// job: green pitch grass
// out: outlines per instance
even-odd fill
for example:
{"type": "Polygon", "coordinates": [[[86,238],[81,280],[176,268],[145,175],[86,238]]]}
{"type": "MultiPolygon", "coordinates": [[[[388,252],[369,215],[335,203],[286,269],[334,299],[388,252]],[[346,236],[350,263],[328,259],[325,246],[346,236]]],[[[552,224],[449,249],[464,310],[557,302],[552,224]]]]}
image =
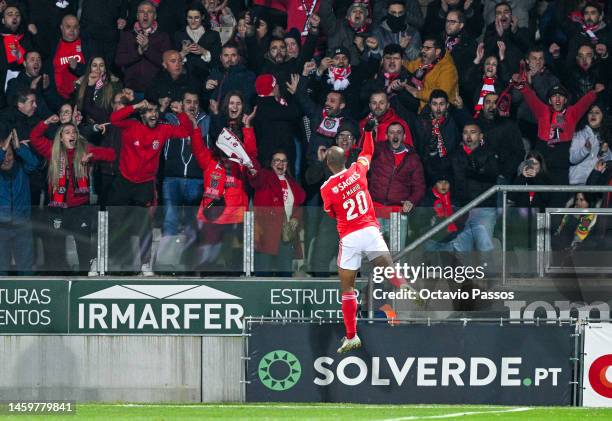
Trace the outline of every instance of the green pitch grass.
{"type": "Polygon", "coordinates": [[[69,416],[0,416],[1,421],[5,419],[38,421],[44,419],[75,421],[80,420],[140,420],[144,421],[163,420],[293,420],[363,420],[396,421],[453,419],[484,421],[492,420],[499,421],[532,420],[536,421],[603,420],[612,420],[612,409],[531,407],[477,406],[415,405],[367,405],[345,404],[225,404],[221,405],[171,404],[148,405],[144,404],[77,404],[76,414],[69,416]]]}

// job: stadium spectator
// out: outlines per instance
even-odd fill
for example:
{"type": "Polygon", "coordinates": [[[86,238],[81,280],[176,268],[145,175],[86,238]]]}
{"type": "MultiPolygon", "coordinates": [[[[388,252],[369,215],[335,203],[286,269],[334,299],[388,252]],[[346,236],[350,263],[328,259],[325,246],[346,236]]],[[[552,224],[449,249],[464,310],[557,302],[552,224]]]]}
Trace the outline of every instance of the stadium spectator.
{"type": "Polygon", "coordinates": [[[485,55],[496,55],[502,61],[507,61],[508,69],[512,72],[518,71],[520,61],[529,48],[530,42],[529,32],[526,27],[519,26],[519,18],[513,15],[513,9],[509,3],[502,1],[495,6],[495,16],[494,21],[487,25],[484,33],[485,55]]]}
{"type": "MultiPolygon", "coordinates": [[[[223,101],[220,106],[215,100],[210,100],[211,123],[209,139],[216,139],[224,127],[235,133],[241,133],[243,125],[243,116],[247,113],[246,106],[242,92],[235,90],[227,93],[223,99],[223,101]]],[[[207,142],[210,148],[211,142],[207,142]]]]}
{"type": "Polygon", "coordinates": [[[237,24],[236,20],[230,8],[226,6],[228,2],[217,0],[202,0],[202,3],[208,13],[212,30],[217,31],[220,35],[221,44],[224,45],[230,40],[237,24]]]}
{"type": "Polygon", "coordinates": [[[444,47],[438,37],[424,37],[419,58],[408,62],[405,68],[414,75],[404,87],[409,93],[420,101],[419,112],[426,106],[431,94],[435,90],[441,90],[445,92],[449,98],[455,98],[458,94],[458,77],[454,62],[450,53],[445,52],[444,47]]]}
{"type": "Polygon", "coordinates": [[[178,118],[180,122],[179,127],[165,124],[158,124],[159,112],[157,106],[144,100],[134,105],[129,105],[112,113],[110,118],[111,124],[121,129],[122,146],[119,166],[120,174],[116,176],[110,194],[109,204],[116,207],[109,215],[110,232],[109,237],[111,255],[124,259],[132,257],[129,236],[133,230],[140,239],[140,258],[142,274],[146,276],[153,276],[151,257],[151,221],[147,209],[155,203],[155,194],[154,181],[157,175],[160,155],[168,139],[181,139],[189,136],[191,132],[191,122],[185,113],[179,113],[178,118]],[[128,118],[135,110],[140,114],[140,121],[128,118]],[[128,227],[127,231],[118,227],[128,227]]]}
{"type": "Polygon", "coordinates": [[[401,212],[401,248],[403,249],[406,239],[408,224],[407,216],[421,201],[425,192],[425,182],[423,170],[419,157],[416,153],[413,146],[406,145],[403,125],[398,122],[392,122],[387,127],[386,134],[387,142],[380,142],[376,144],[368,177],[372,198],[383,234],[388,233],[390,212],[401,212]]]}
{"type": "MultiPolygon", "coordinates": [[[[425,214],[424,224],[421,227],[420,231],[424,233],[436,225],[442,222],[453,215],[456,207],[453,203],[453,197],[451,190],[452,175],[450,172],[440,171],[432,175],[433,186],[425,192],[424,198],[420,206],[428,211],[425,214]]],[[[425,249],[428,251],[436,251],[444,248],[444,244],[448,244],[456,237],[460,227],[458,223],[451,223],[443,230],[434,236],[425,243],[425,249]]]]}
{"type": "Polygon", "coordinates": [[[561,59],[559,53],[554,54],[554,66],[555,72],[560,78],[562,83],[568,90],[571,96],[569,100],[573,103],[585,95],[599,83],[606,85],[609,79],[610,69],[610,62],[607,57],[601,58],[597,56],[594,47],[590,44],[584,44],[578,48],[576,56],[574,61],[567,63],[561,59]]]}
{"type": "MultiPolygon", "coordinates": [[[[544,158],[539,152],[533,151],[527,154],[524,161],[518,167],[517,174],[514,185],[548,185],[552,184],[549,176],[544,158]]],[[[551,196],[549,192],[522,192],[520,193],[515,193],[510,196],[517,207],[526,208],[534,208],[539,211],[543,211],[550,204],[551,196]]]]}
{"type": "Polygon", "coordinates": [[[35,93],[37,106],[36,115],[41,118],[46,118],[52,114],[49,104],[57,103],[55,90],[51,88],[49,74],[42,74],[42,59],[40,53],[36,51],[29,51],[25,53],[23,64],[23,68],[16,77],[8,81],[6,92],[8,104],[15,104],[17,92],[27,90],[31,90],[35,93]]]}
{"type": "Polygon", "coordinates": [[[137,100],[142,99],[145,91],[162,67],[162,56],[164,52],[172,48],[168,34],[159,29],[156,17],[156,9],[150,1],[143,1],[138,4],[137,15],[137,20],[134,24],[132,30],[125,30],[121,32],[115,60],[116,65],[124,71],[124,86],[134,90],[137,100]]]}
{"type": "Polygon", "coordinates": [[[186,13],[186,20],[187,24],[184,29],[180,30],[174,34],[175,49],[179,51],[182,59],[185,60],[185,67],[188,74],[197,79],[200,83],[204,83],[208,77],[212,69],[218,65],[221,49],[221,40],[218,32],[212,29],[208,15],[201,7],[194,3],[193,5],[188,7],[186,13]]]}
{"type": "Polygon", "coordinates": [[[45,251],[47,270],[68,271],[66,248],[66,235],[73,235],[78,253],[78,268],[80,272],[89,271],[94,256],[91,239],[96,215],[89,206],[90,195],[89,166],[93,161],[105,161],[110,162],[115,159],[114,149],[91,146],[80,134],[75,124],[71,122],[62,124],[52,140],[43,136],[50,124],[60,122],[59,116],[53,115],[36,125],[30,135],[30,143],[42,157],[46,159],[48,164],[49,196],[49,226],[46,244],[49,248],[45,251]]]}
{"type": "MultiPolygon", "coordinates": [[[[515,25],[519,28],[527,28],[530,22],[529,14],[537,2],[534,0],[512,0],[508,1],[504,0],[489,0],[484,2],[483,1],[484,9],[483,11],[484,23],[486,25],[496,24],[500,15],[500,10],[502,5],[506,6],[511,12],[510,18],[512,25],[515,25]]],[[[505,23],[502,18],[501,23],[505,25],[505,23]]]]}
{"type": "MultiPolygon", "coordinates": [[[[203,194],[202,171],[194,157],[192,144],[194,140],[192,135],[181,139],[175,139],[167,142],[162,153],[163,159],[163,173],[162,196],[164,208],[164,217],[163,228],[157,255],[158,261],[162,260],[171,264],[180,263],[182,257],[187,261],[193,256],[198,234],[196,215],[196,208],[199,204],[203,194]],[[182,231],[186,237],[183,243],[178,236],[182,231]]],[[[191,91],[186,91],[182,98],[182,107],[185,113],[196,122],[201,134],[198,140],[204,141],[208,135],[209,117],[204,113],[200,111],[198,93],[191,91]]],[[[173,102],[167,112],[163,114],[164,120],[175,126],[179,125],[178,112],[181,108],[177,102],[173,102]]]]}
{"type": "Polygon", "coordinates": [[[464,14],[466,23],[466,29],[472,36],[477,37],[481,35],[483,26],[482,5],[479,0],[432,0],[427,7],[427,15],[423,29],[426,35],[438,35],[444,29],[445,23],[449,13],[453,11],[460,11],[464,14]]]}
{"type": "Polygon", "coordinates": [[[26,143],[22,143],[13,129],[0,143],[0,250],[0,276],[7,276],[11,265],[11,260],[14,260],[16,273],[20,275],[26,275],[32,271],[33,263],[33,246],[32,227],[30,219],[31,211],[30,191],[28,178],[28,174],[38,168],[39,160],[26,143]]]}
{"type": "MultiPolygon", "coordinates": [[[[280,88],[277,80],[272,74],[262,74],[255,80],[255,88],[258,96],[256,103],[257,114],[254,120],[254,124],[257,141],[258,160],[266,166],[270,161],[274,150],[281,149],[285,152],[289,160],[289,168],[295,168],[297,153],[294,138],[294,129],[300,117],[299,108],[292,102],[288,102],[280,95],[280,88]]],[[[297,75],[293,78],[297,80],[297,75]]]]}
{"type": "MultiPolygon", "coordinates": [[[[112,148],[115,152],[116,158],[111,162],[98,162],[94,170],[94,187],[95,191],[98,196],[98,203],[103,211],[109,203],[109,195],[115,178],[119,173],[119,164],[121,148],[121,129],[109,123],[107,124],[103,123],[93,127],[95,127],[100,136],[99,146],[112,148]]],[[[126,89],[113,95],[113,101],[111,105],[111,111],[114,112],[128,105],[133,99],[133,91],[126,89]]]]}
{"type": "MultiPolygon", "coordinates": [[[[202,225],[201,231],[204,238],[198,252],[199,266],[205,266],[216,262],[220,254],[224,237],[239,245],[242,237],[242,225],[244,218],[244,212],[249,204],[246,189],[249,177],[255,176],[259,168],[255,135],[252,125],[256,110],[250,114],[243,114],[241,124],[237,126],[240,130],[229,132],[221,132],[214,148],[208,148],[201,139],[201,134],[199,128],[193,129],[192,140],[193,153],[203,173],[204,190],[197,216],[202,225]],[[245,154],[241,156],[241,163],[231,159],[220,149],[219,145],[224,139],[231,142],[235,142],[245,154]]],[[[241,249],[233,247],[232,254],[225,257],[226,270],[236,272],[242,257],[241,249]]]]}
{"type": "MultiPolygon", "coordinates": [[[[612,33],[604,17],[602,4],[596,1],[589,1],[582,7],[581,14],[573,14],[571,18],[574,22],[569,32],[569,36],[567,56],[568,65],[576,56],[581,45],[588,44],[592,45],[598,55],[607,57],[610,46],[612,46],[612,33]]],[[[556,43],[551,45],[551,49],[556,49],[560,47],[556,43]]]]}
{"type": "Polygon", "coordinates": [[[315,49],[318,36],[318,31],[320,19],[315,13],[309,19],[309,34],[298,56],[294,58],[288,56],[286,43],[283,38],[275,37],[271,38],[269,44],[267,51],[264,52],[257,44],[254,27],[249,25],[247,31],[247,35],[245,40],[247,48],[249,66],[258,74],[271,74],[277,80],[280,92],[284,96],[286,96],[286,85],[291,79],[291,74],[298,74],[302,71],[305,62],[311,60],[315,49]]]}
{"type": "MultiPolygon", "coordinates": [[[[475,39],[466,28],[466,15],[460,10],[450,10],[446,15],[444,31],[442,36],[447,54],[450,53],[455,64],[458,75],[460,88],[462,84],[466,82],[466,71],[475,57],[477,43],[475,39]]],[[[465,96],[463,92],[460,95],[465,96]]]]}
{"type": "Polygon", "coordinates": [[[153,80],[150,86],[146,88],[145,97],[148,101],[160,104],[160,111],[164,112],[171,101],[181,101],[184,93],[188,91],[196,92],[199,96],[201,84],[189,74],[184,72],[183,61],[179,52],[175,50],[168,50],[163,53],[162,62],[162,69],[153,80]]]}
{"type": "MultiPolygon", "coordinates": [[[[5,88],[7,82],[18,73],[25,59],[25,54],[34,49],[35,40],[31,32],[27,30],[26,22],[22,18],[20,9],[16,6],[8,5],[2,15],[2,31],[1,36],[4,48],[2,54],[0,54],[0,86],[5,88]]],[[[0,108],[7,107],[7,102],[5,94],[5,89],[0,89],[0,108]]]]}
{"type": "MultiPolygon", "coordinates": [[[[545,65],[545,56],[543,47],[540,45],[534,45],[528,51],[526,57],[526,65],[524,71],[524,77],[531,86],[538,99],[544,102],[547,102],[547,94],[552,87],[560,84],[559,79],[545,65]]],[[[523,137],[527,139],[531,148],[535,145],[537,138],[537,122],[527,103],[524,100],[522,93],[518,90],[511,90],[512,102],[515,105],[516,111],[515,115],[523,137]]]]}
{"type": "Polygon", "coordinates": [[[318,12],[321,19],[321,28],[328,39],[328,47],[332,50],[338,47],[343,47],[347,49],[350,55],[350,65],[358,65],[361,59],[363,53],[370,49],[376,50],[374,43],[377,42],[376,38],[369,35],[369,10],[367,2],[357,1],[353,1],[348,8],[345,17],[342,16],[336,17],[331,0],[320,0],[320,4],[318,12]]]}
{"type": "Polygon", "coordinates": [[[93,57],[89,62],[84,75],[75,82],[76,86],[75,96],[76,98],[75,104],[78,109],[82,110],[83,118],[99,124],[108,123],[112,107],[114,96],[122,90],[122,85],[119,79],[111,73],[103,57],[93,57]]]}
{"type": "MultiPolygon", "coordinates": [[[[184,20],[184,14],[186,7],[186,0],[147,0],[155,9],[156,19],[159,31],[169,35],[173,34],[182,27],[184,20]]],[[[127,0],[128,6],[128,28],[133,26],[138,17],[142,0],[127,0]]]]}
{"type": "Polygon", "coordinates": [[[70,14],[76,16],[77,12],[77,0],[46,1],[34,0],[26,0],[25,2],[27,13],[24,13],[28,24],[28,30],[32,33],[37,36],[37,42],[39,50],[45,60],[52,57],[51,52],[55,46],[60,35],[57,30],[65,16],[70,14]]]}
{"type": "Polygon", "coordinates": [[[302,211],[300,207],[305,201],[305,193],[301,186],[288,174],[289,164],[288,156],[281,151],[277,151],[272,154],[271,167],[260,170],[255,177],[249,180],[251,185],[256,190],[253,201],[255,226],[254,237],[256,254],[255,259],[255,270],[262,276],[291,276],[293,258],[301,259],[302,253],[299,235],[302,211]]]}
{"type": "MultiPolygon", "coordinates": [[[[499,171],[497,158],[491,150],[487,148],[482,131],[477,124],[467,124],[463,130],[463,143],[452,159],[453,183],[456,200],[459,205],[464,206],[479,195],[496,184],[499,171]]],[[[485,253],[490,252],[494,249],[493,240],[493,232],[496,218],[495,195],[482,202],[480,207],[473,208],[469,213],[463,229],[451,243],[453,252],[468,253],[474,250],[485,253]]],[[[491,257],[485,255],[484,259],[485,263],[491,257]]],[[[488,262],[492,266],[494,262],[488,262]]]]}
{"type": "Polygon", "coordinates": [[[415,145],[416,150],[420,157],[425,171],[427,186],[431,186],[433,183],[433,171],[451,171],[451,158],[459,146],[461,140],[460,128],[451,114],[449,114],[449,103],[447,94],[443,91],[439,90],[434,90],[431,94],[428,104],[419,115],[419,135],[415,137],[419,140],[415,145]]]}
{"type": "MultiPolygon", "coordinates": [[[[402,107],[409,111],[416,112],[419,106],[419,101],[406,91],[405,87],[406,81],[410,79],[410,75],[406,69],[402,66],[402,62],[404,50],[397,44],[389,44],[383,50],[382,65],[377,73],[375,69],[379,67],[378,60],[368,62],[364,76],[369,77],[374,74],[374,79],[368,80],[357,85],[361,91],[361,102],[365,103],[369,100],[372,93],[379,91],[386,92],[393,107],[399,109],[402,107]],[[370,71],[370,69],[374,63],[376,67],[370,71]]],[[[352,106],[353,109],[357,108],[358,113],[361,113],[360,104],[359,108],[352,106]]]]}
{"type": "Polygon", "coordinates": [[[306,154],[306,163],[309,164],[318,160],[317,152],[320,146],[330,147],[335,143],[335,139],[342,122],[347,118],[346,107],[346,100],[342,91],[331,91],[327,94],[324,105],[319,105],[314,102],[307,93],[307,80],[305,76],[316,66],[314,63],[307,63],[297,85],[294,97],[295,102],[299,105],[301,111],[308,119],[310,130],[310,134],[306,154]]]}
{"type": "MultiPolygon", "coordinates": [[[[343,47],[338,47],[330,52],[329,57],[323,57],[317,69],[314,62],[306,64],[302,76],[310,76],[315,68],[316,70],[313,76],[319,83],[313,87],[314,94],[318,97],[322,97],[331,92],[341,93],[345,101],[347,107],[346,111],[354,117],[360,115],[362,111],[361,101],[361,97],[364,92],[368,92],[368,88],[364,87],[364,83],[375,73],[379,66],[380,58],[376,55],[370,55],[367,60],[361,62],[357,65],[351,65],[349,58],[349,51],[343,47]]],[[[397,66],[401,67],[401,57],[397,66]]]]}
{"type": "MultiPolygon", "coordinates": [[[[407,24],[414,28],[419,30],[423,28],[425,19],[419,2],[411,0],[406,0],[401,2],[404,4],[404,14],[407,24]]],[[[372,5],[373,21],[372,23],[374,27],[378,27],[389,14],[389,3],[375,1],[372,5]]]]}
{"type": "Polygon", "coordinates": [[[594,103],[589,109],[587,113],[587,123],[583,128],[575,133],[572,139],[569,154],[569,160],[572,165],[569,169],[569,183],[573,185],[580,184],[585,184],[591,172],[599,160],[608,161],[612,160],[612,152],[606,148],[600,148],[600,133],[602,133],[603,118],[604,118],[603,110],[606,109],[599,103],[594,103]]]}
{"type": "Polygon", "coordinates": [[[414,146],[415,141],[409,126],[404,119],[401,118],[390,104],[389,97],[385,91],[375,91],[370,95],[369,102],[369,114],[360,121],[359,126],[362,131],[369,120],[374,119],[378,122],[377,123],[375,142],[383,142],[387,140],[387,129],[391,122],[398,122],[404,127],[404,142],[408,145],[414,146]]]}
{"type": "Polygon", "coordinates": [[[520,131],[517,125],[512,119],[499,116],[497,105],[499,99],[499,95],[495,93],[487,93],[483,99],[483,107],[479,116],[476,121],[483,133],[486,145],[493,151],[498,158],[499,164],[499,171],[498,184],[512,184],[516,174],[516,170],[525,155],[525,150],[520,131]]]}
{"type": "Polygon", "coordinates": [[[408,60],[413,60],[417,58],[420,52],[421,42],[421,38],[417,29],[411,26],[408,22],[408,17],[406,13],[406,2],[403,0],[393,0],[388,2],[387,10],[387,14],[378,28],[373,31],[372,35],[378,39],[378,48],[384,49],[388,44],[395,44],[400,46],[403,50],[404,57],[408,60]]]}
{"type": "MultiPolygon", "coordinates": [[[[597,92],[604,91],[604,86],[600,84],[596,85],[595,89],[579,99],[574,105],[567,105],[568,99],[568,92],[562,86],[554,86],[548,93],[548,105],[541,101],[535,94],[528,84],[518,86],[524,98],[538,121],[538,140],[534,148],[541,153],[547,161],[549,171],[553,184],[567,185],[569,173],[569,148],[578,122],[586,112],[588,108],[597,98],[597,92]]],[[[513,78],[515,82],[519,83],[519,76],[515,74],[513,78]]]]}
{"type": "Polygon", "coordinates": [[[481,42],[477,49],[476,57],[466,70],[466,79],[464,83],[464,91],[467,96],[468,105],[471,109],[474,119],[478,118],[483,106],[484,98],[488,93],[495,93],[500,94],[505,86],[504,77],[504,70],[502,69],[504,62],[498,60],[496,56],[492,55],[484,58],[484,46],[481,42]]]}
{"type": "Polygon", "coordinates": [[[255,74],[248,70],[242,62],[242,58],[239,54],[237,45],[231,43],[227,43],[221,48],[220,66],[212,71],[205,85],[206,92],[205,93],[208,99],[212,99],[218,103],[225,97],[228,92],[236,90],[240,92],[244,97],[246,104],[250,104],[255,93],[254,83],[256,78],[255,74]]]}

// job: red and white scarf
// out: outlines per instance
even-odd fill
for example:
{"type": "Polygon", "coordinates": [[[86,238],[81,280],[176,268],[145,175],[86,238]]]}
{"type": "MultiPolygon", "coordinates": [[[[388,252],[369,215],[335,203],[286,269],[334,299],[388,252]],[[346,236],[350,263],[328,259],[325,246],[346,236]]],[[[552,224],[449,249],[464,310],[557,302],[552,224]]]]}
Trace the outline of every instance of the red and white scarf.
{"type": "MultiPolygon", "coordinates": [[[[452,216],[453,212],[451,200],[450,193],[442,194],[437,191],[435,187],[433,187],[432,192],[436,199],[433,204],[433,208],[435,212],[437,217],[442,220],[452,216]]],[[[458,228],[455,223],[452,223],[447,226],[447,231],[450,233],[458,231],[458,228]]]]}
{"type": "Polygon", "coordinates": [[[153,21],[152,25],[148,28],[147,29],[143,29],[138,21],[136,21],[133,28],[136,33],[139,34],[143,34],[148,36],[156,32],[158,27],[157,21],[153,21]]]}
{"type": "MultiPolygon", "coordinates": [[[[60,155],[60,171],[57,188],[56,186],[52,192],[52,199],[48,206],[66,208],[67,206],[66,199],[66,195],[68,187],[68,179],[71,174],[71,171],[68,167],[65,153],[60,155]]],[[[84,194],[89,193],[89,183],[87,175],[76,180],[76,188],[73,190],[78,194],[84,194]]]]}
{"type": "Polygon", "coordinates": [[[387,94],[391,93],[391,84],[400,77],[400,73],[394,73],[384,72],[383,74],[385,81],[385,86],[387,94]]]}
{"type": "Polygon", "coordinates": [[[452,52],[453,48],[459,43],[460,39],[460,37],[458,36],[447,36],[446,38],[445,45],[446,49],[448,52],[452,52]]]}
{"type": "Polygon", "coordinates": [[[348,78],[351,73],[351,67],[350,64],[347,68],[343,68],[332,66],[328,69],[328,83],[332,85],[335,91],[340,91],[344,90],[349,86],[350,82],[348,78]]]}
{"type": "Polygon", "coordinates": [[[553,111],[551,115],[550,128],[549,137],[548,142],[547,140],[548,145],[553,145],[560,142],[560,132],[562,132],[565,126],[565,114],[567,109],[562,110],[564,111],[559,112],[553,111]]]}
{"type": "Polygon", "coordinates": [[[326,137],[335,137],[336,135],[342,119],[342,117],[330,117],[324,109],[322,115],[322,120],[319,126],[316,130],[316,132],[326,137]]]}
{"type": "Polygon", "coordinates": [[[25,49],[21,46],[20,42],[24,35],[2,34],[5,53],[7,60],[8,64],[13,64],[13,63],[21,65],[23,63],[25,54],[26,53],[25,49]]]}
{"type": "Polygon", "coordinates": [[[414,75],[411,80],[412,84],[419,90],[422,90],[424,84],[423,82],[426,76],[434,67],[438,63],[439,59],[436,59],[435,61],[429,64],[422,64],[418,67],[414,73],[414,75]]]}
{"type": "Polygon", "coordinates": [[[490,93],[495,93],[495,89],[494,85],[497,78],[491,78],[484,76],[483,79],[483,84],[480,91],[478,103],[474,107],[474,113],[473,117],[474,119],[478,118],[483,106],[485,96],[490,93]]]}
{"type": "Polygon", "coordinates": [[[447,157],[447,151],[445,147],[444,140],[440,128],[445,122],[445,117],[438,118],[432,118],[431,122],[432,126],[432,137],[436,140],[437,146],[438,156],[442,158],[447,157]]]}

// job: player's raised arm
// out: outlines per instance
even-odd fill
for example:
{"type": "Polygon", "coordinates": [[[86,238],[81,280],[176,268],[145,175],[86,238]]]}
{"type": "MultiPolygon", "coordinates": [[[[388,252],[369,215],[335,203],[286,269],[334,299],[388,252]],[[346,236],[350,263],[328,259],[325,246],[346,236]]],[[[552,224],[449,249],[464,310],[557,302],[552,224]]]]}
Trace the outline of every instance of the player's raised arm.
{"type": "Polygon", "coordinates": [[[370,164],[374,150],[373,130],[377,127],[377,119],[370,119],[366,124],[364,128],[364,136],[363,147],[361,153],[359,154],[358,161],[368,169],[369,169],[370,164]]]}

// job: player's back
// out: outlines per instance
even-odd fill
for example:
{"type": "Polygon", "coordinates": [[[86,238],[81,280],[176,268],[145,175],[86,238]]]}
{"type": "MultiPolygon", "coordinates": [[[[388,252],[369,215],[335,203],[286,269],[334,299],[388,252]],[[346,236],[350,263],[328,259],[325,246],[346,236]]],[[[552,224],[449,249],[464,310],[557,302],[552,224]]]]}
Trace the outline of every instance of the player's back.
{"type": "Polygon", "coordinates": [[[341,238],[357,230],[371,226],[379,227],[376,217],[372,200],[368,190],[367,173],[369,167],[359,160],[348,168],[330,177],[321,187],[321,194],[324,204],[324,210],[337,219],[337,228],[341,238]]]}

